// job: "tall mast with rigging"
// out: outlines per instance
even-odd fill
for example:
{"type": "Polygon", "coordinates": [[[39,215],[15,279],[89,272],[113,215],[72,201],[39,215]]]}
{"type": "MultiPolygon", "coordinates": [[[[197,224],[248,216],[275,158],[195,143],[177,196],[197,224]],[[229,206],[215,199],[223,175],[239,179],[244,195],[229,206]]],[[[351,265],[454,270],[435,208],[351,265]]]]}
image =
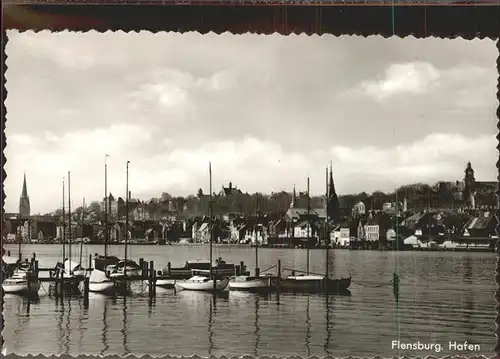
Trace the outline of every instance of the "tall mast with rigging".
{"type": "Polygon", "coordinates": [[[62,233],[61,237],[63,245],[62,251],[62,255],[63,267],[64,267],[65,258],[66,254],[65,252],[66,246],[66,229],[65,208],[65,186],[64,179],[63,177],[62,188],[62,233]]]}
{"type": "Polygon", "coordinates": [[[330,239],[329,226],[328,219],[329,221],[328,210],[329,192],[328,175],[328,165],[326,168],[326,194],[325,209],[326,213],[325,224],[325,238],[326,258],[325,278],[328,282],[329,272],[329,249],[330,239]]]}
{"type": "Polygon", "coordinates": [[[104,185],[105,189],[104,190],[105,194],[104,199],[104,222],[105,227],[104,234],[104,255],[106,259],[107,257],[107,247],[109,239],[108,215],[108,202],[107,197],[108,199],[107,188],[107,158],[110,155],[106,154],[105,153],[104,178],[105,182],[104,185]]]}
{"type": "Polygon", "coordinates": [[[213,213],[212,192],[212,179],[211,162],[209,162],[209,219],[210,241],[210,245],[209,243],[210,249],[209,259],[210,261],[210,277],[213,281],[214,288],[215,290],[216,284],[215,279],[213,275],[213,247],[212,249],[213,243],[213,224],[212,217],[213,213]]]}
{"type": "Polygon", "coordinates": [[[312,236],[311,236],[310,215],[310,180],[308,176],[307,178],[307,228],[307,240],[306,245],[307,251],[306,274],[309,275],[310,263],[309,264],[310,258],[309,259],[310,254],[310,240],[312,236]]]}
{"type": "Polygon", "coordinates": [[[125,230],[125,260],[124,273],[126,277],[127,257],[127,246],[128,242],[129,222],[129,192],[128,181],[129,167],[130,161],[127,161],[126,166],[126,209],[125,230]]]}
{"type": "Polygon", "coordinates": [[[69,263],[68,261],[70,268],[69,267],[70,274],[72,271],[71,265],[72,256],[71,249],[72,239],[71,212],[71,187],[70,182],[71,174],[69,170],[68,172],[68,226],[69,246],[69,263]]]}

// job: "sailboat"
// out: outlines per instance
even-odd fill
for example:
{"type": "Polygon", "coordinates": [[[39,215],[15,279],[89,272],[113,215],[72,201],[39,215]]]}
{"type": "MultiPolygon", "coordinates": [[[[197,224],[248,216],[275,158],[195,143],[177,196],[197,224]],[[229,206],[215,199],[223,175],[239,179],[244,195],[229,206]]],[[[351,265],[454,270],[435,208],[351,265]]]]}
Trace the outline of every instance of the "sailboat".
{"type": "Polygon", "coordinates": [[[186,290],[215,292],[224,290],[228,284],[228,278],[223,278],[219,275],[218,277],[216,271],[215,275],[212,267],[213,259],[213,222],[212,217],[213,217],[212,184],[212,180],[211,163],[209,163],[210,192],[209,206],[210,214],[209,222],[210,230],[210,264],[209,277],[205,276],[201,273],[195,275],[189,279],[182,281],[177,281],[176,285],[182,289],[186,290]]]}
{"type": "MultiPolygon", "coordinates": [[[[270,292],[276,288],[275,283],[275,277],[270,275],[262,276],[260,274],[258,256],[258,239],[257,232],[258,228],[262,228],[258,225],[255,225],[254,229],[255,239],[255,276],[244,275],[236,276],[230,279],[228,286],[229,286],[229,290],[236,291],[266,292],[270,292]]],[[[257,199],[257,209],[258,207],[258,197],[257,199]]],[[[257,210],[257,217],[258,215],[258,208],[257,210]]]]}
{"type": "Polygon", "coordinates": [[[81,263],[72,260],[72,254],[71,250],[72,246],[72,224],[71,201],[71,184],[70,179],[71,174],[68,170],[68,211],[69,247],[69,258],[65,260],[64,264],[65,276],[67,273],[69,277],[72,277],[78,282],[84,279],[86,274],[86,269],[82,268],[81,263]]]}
{"type": "Polygon", "coordinates": [[[111,268],[110,278],[124,278],[128,276],[139,276],[142,274],[142,270],[138,264],[132,260],[127,259],[127,254],[129,235],[129,209],[128,205],[130,197],[130,193],[128,189],[128,176],[130,160],[126,162],[126,204],[125,233],[125,247],[124,260],[120,261],[115,265],[111,268]]]}
{"type": "Polygon", "coordinates": [[[2,285],[3,293],[25,295],[36,295],[41,287],[40,280],[34,275],[32,265],[26,260],[25,262],[21,262],[22,257],[21,250],[21,246],[22,240],[20,235],[18,232],[19,248],[19,257],[18,264],[14,270],[12,276],[3,280],[2,285]]]}
{"type": "Polygon", "coordinates": [[[104,204],[104,227],[105,225],[104,234],[104,255],[100,255],[96,253],[93,259],[92,271],[89,280],[89,292],[103,293],[113,292],[115,286],[113,281],[107,276],[107,268],[110,266],[115,266],[119,261],[118,257],[109,256],[107,250],[109,236],[108,215],[108,198],[110,198],[107,192],[107,162],[106,160],[109,155],[105,153],[104,183],[105,191],[104,204]]]}
{"type": "MultiPolygon", "coordinates": [[[[326,267],[325,276],[313,274],[313,275],[309,274],[309,250],[307,254],[307,270],[306,274],[290,275],[280,280],[280,290],[285,291],[303,293],[342,293],[347,291],[351,283],[351,277],[336,279],[329,278],[328,264],[329,248],[328,241],[326,244],[326,267]]],[[[326,170],[326,214],[325,226],[326,232],[326,239],[329,239],[328,202],[335,196],[336,196],[333,184],[333,179],[332,170],[330,167],[330,186],[328,183],[328,167],[326,170]]],[[[309,189],[309,177],[307,180],[307,190],[308,200],[310,200],[309,189]]]]}
{"type": "Polygon", "coordinates": [[[70,202],[71,200],[70,193],[71,195],[70,184],[70,173],[68,170],[68,215],[69,257],[66,257],[66,225],[65,202],[65,191],[64,180],[62,185],[63,195],[62,213],[63,221],[62,239],[63,245],[63,254],[62,252],[63,262],[56,263],[54,274],[56,278],[61,278],[61,271],[66,283],[64,287],[67,290],[71,292],[79,292],[79,282],[85,278],[85,272],[78,263],[71,260],[71,206],[70,202]]]}

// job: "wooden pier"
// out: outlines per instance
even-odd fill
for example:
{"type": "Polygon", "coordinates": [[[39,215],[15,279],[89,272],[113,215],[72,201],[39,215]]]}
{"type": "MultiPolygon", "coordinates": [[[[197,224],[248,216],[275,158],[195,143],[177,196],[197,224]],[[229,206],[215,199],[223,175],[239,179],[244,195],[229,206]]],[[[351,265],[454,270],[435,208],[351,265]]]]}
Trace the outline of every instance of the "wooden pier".
{"type": "MultiPolygon", "coordinates": [[[[86,274],[83,278],[64,277],[62,271],[56,266],[52,268],[40,268],[34,252],[31,259],[32,276],[30,275],[28,280],[37,280],[43,283],[49,283],[54,285],[54,298],[61,299],[68,295],[82,295],[84,299],[84,306],[88,306],[90,290],[90,275],[95,268],[92,268],[93,256],[89,254],[89,259],[88,266],[85,270],[86,274]],[[48,276],[39,276],[40,272],[49,272],[48,276]]],[[[125,275],[113,278],[108,273],[108,277],[114,284],[116,289],[113,294],[121,294],[126,292],[132,282],[147,282],[148,288],[148,295],[150,299],[155,298],[156,294],[157,282],[160,280],[172,281],[172,285],[161,285],[161,287],[175,289],[175,280],[187,279],[172,275],[171,270],[171,263],[168,261],[166,270],[157,271],[154,265],[154,261],[147,261],[142,258],[139,258],[140,275],[125,275]]],[[[234,276],[248,274],[247,268],[242,260],[239,265],[235,265],[234,276]]],[[[25,262],[29,261],[26,257],[25,262]]]]}

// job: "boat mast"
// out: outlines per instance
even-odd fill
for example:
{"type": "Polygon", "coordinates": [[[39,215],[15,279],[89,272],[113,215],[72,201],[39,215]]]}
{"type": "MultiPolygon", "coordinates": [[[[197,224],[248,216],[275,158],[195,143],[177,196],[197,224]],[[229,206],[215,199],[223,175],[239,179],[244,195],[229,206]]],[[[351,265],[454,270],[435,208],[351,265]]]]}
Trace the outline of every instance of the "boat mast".
{"type": "Polygon", "coordinates": [[[128,220],[129,215],[128,211],[129,207],[128,208],[129,203],[128,174],[130,161],[127,161],[126,166],[126,209],[125,230],[125,257],[124,274],[126,277],[127,257],[127,252],[128,234],[129,228],[128,230],[129,224],[129,218],[128,220]]]}
{"type": "Polygon", "coordinates": [[[310,249],[309,247],[311,234],[310,219],[310,180],[308,176],[307,178],[307,201],[308,199],[307,208],[307,240],[306,244],[307,248],[307,255],[306,270],[306,274],[309,275],[309,265],[310,267],[309,261],[310,249]]]}
{"type": "MultiPolygon", "coordinates": [[[[213,253],[212,245],[213,239],[213,228],[212,217],[213,213],[212,196],[212,179],[211,162],[209,162],[209,220],[210,240],[210,244],[209,242],[210,250],[210,255],[209,253],[210,261],[210,278],[213,279],[213,271],[212,267],[213,253]]],[[[216,285],[215,280],[214,281],[214,290],[216,285]]]]}
{"type": "MultiPolygon", "coordinates": [[[[255,265],[256,267],[255,272],[255,276],[258,277],[260,276],[259,264],[258,259],[258,237],[257,233],[258,223],[257,224],[256,222],[255,229],[255,265]]],[[[256,221],[258,222],[259,210],[259,195],[260,194],[256,193],[256,221]]]]}
{"type": "Polygon", "coordinates": [[[325,225],[325,239],[326,257],[325,276],[326,280],[328,280],[329,274],[329,249],[330,235],[329,231],[328,214],[329,189],[328,178],[328,166],[326,166],[326,195],[325,208],[326,212],[325,225]]]}
{"type": "Polygon", "coordinates": [[[66,255],[65,251],[66,247],[66,243],[65,242],[66,238],[65,233],[66,235],[66,229],[65,210],[65,186],[64,179],[63,177],[62,190],[62,197],[63,201],[62,206],[62,226],[63,224],[62,237],[61,235],[63,246],[63,252],[62,256],[63,262],[63,269],[64,267],[65,255],[66,255]]]}
{"type": "Polygon", "coordinates": [[[107,161],[106,161],[109,156],[108,154],[105,154],[105,158],[104,175],[105,181],[104,188],[105,186],[104,192],[105,190],[104,203],[104,212],[105,210],[104,217],[105,226],[104,241],[104,255],[106,259],[107,257],[107,247],[109,238],[108,219],[107,192],[107,161]]]}
{"type": "Polygon", "coordinates": [[[69,267],[70,273],[72,273],[71,262],[72,258],[71,251],[72,237],[72,233],[71,228],[72,230],[71,223],[71,199],[70,178],[70,171],[68,171],[68,226],[69,246],[69,267]]]}
{"type": "Polygon", "coordinates": [[[84,218],[85,202],[85,198],[83,198],[82,208],[81,217],[81,239],[80,248],[79,263],[80,267],[82,263],[82,258],[83,242],[84,234],[83,236],[84,230],[84,218]]]}

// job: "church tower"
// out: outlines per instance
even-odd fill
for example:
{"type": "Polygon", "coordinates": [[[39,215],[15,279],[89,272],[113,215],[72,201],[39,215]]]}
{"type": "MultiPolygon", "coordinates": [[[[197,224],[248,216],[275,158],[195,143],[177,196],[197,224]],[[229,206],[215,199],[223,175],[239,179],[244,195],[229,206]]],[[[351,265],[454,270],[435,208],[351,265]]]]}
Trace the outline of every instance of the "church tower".
{"type": "Polygon", "coordinates": [[[465,170],[464,185],[464,199],[468,205],[469,204],[473,209],[475,206],[475,197],[474,199],[475,191],[475,182],[474,171],[472,167],[470,162],[468,162],[465,170]]]}
{"type": "Polygon", "coordinates": [[[27,190],[26,175],[27,174],[24,174],[24,178],[22,192],[20,199],[19,206],[19,215],[22,217],[26,217],[30,216],[30,201],[27,190]]]}

